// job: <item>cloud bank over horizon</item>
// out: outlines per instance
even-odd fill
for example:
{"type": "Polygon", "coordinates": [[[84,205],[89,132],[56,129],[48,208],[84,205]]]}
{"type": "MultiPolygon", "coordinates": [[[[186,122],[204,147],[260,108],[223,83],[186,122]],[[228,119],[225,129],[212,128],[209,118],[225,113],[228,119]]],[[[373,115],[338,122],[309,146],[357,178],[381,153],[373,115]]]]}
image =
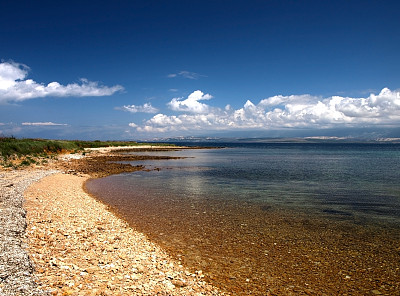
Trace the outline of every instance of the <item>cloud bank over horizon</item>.
{"type": "Polygon", "coordinates": [[[333,96],[325,98],[306,94],[302,95],[292,95],[288,96],[278,95],[264,99],[255,104],[249,100],[240,108],[235,110],[229,104],[222,109],[199,101],[210,100],[214,98],[209,94],[205,94],[199,90],[193,92],[186,98],[173,98],[167,105],[170,110],[183,113],[178,115],[168,115],[160,113],[145,121],[141,124],[133,123],[128,125],[140,133],[168,133],[190,131],[223,131],[246,130],[264,130],[297,129],[359,128],[368,127],[398,127],[400,123],[400,92],[391,90],[384,87],[378,94],[371,93],[368,97],[355,98],[351,97],[333,96]]]}
{"type": "Polygon", "coordinates": [[[30,68],[26,65],[14,62],[0,62],[0,103],[11,102],[17,102],[37,98],[53,96],[54,97],[76,97],[99,96],[109,96],[124,89],[121,85],[116,85],[111,87],[103,86],[96,82],[89,81],[86,79],[81,79],[80,83],[74,83],[63,85],[57,82],[53,82],[46,84],[36,82],[31,79],[26,79],[30,68]]]}

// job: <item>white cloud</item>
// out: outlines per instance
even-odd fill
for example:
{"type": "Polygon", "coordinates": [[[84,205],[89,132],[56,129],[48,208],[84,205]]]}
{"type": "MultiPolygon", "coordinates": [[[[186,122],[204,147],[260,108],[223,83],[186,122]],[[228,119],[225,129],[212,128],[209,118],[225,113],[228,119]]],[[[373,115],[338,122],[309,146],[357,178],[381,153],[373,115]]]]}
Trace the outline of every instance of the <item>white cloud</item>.
{"type": "Polygon", "coordinates": [[[257,105],[259,105],[266,108],[271,107],[282,105],[283,106],[290,103],[290,104],[294,104],[298,105],[302,104],[306,104],[314,102],[320,99],[319,97],[315,97],[310,95],[293,95],[287,96],[277,95],[272,97],[259,101],[261,102],[257,105]]]}
{"type": "Polygon", "coordinates": [[[29,99],[51,96],[58,97],[65,97],[108,96],[113,94],[124,89],[122,86],[118,85],[110,87],[99,85],[99,82],[92,82],[85,79],[81,79],[80,83],[74,83],[66,85],[62,85],[57,82],[52,82],[46,85],[45,84],[36,82],[31,79],[26,79],[29,71],[29,67],[25,65],[13,62],[2,62],[0,65],[0,102],[15,101],[21,101],[29,99]]]}
{"type": "Polygon", "coordinates": [[[0,90],[4,90],[14,86],[17,80],[22,80],[27,76],[29,69],[29,67],[25,65],[12,62],[9,63],[3,62],[1,63],[0,64],[0,90]]]}
{"type": "Polygon", "coordinates": [[[68,126],[68,124],[64,124],[49,122],[23,122],[22,125],[25,126],[68,126]]]}
{"type": "Polygon", "coordinates": [[[368,97],[358,98],[335,96],[324,98],[307,95],[275,96],[263,99],[257,105],[249,100],[243,106],[235,111],[229,104],[223,109],[210,106],[198,101],[212,99],[211,95],[198,91],[193,92],[187,99],[175,98],[168,103],[171,110],[182,112],[186,114],[168,116],[163,114],[158,114],[148,120],[141,126],[135,126],[138,132],[164,132],[202,130],[267,129],[298,128],[319,128],[385,126],[398,126],[400,122],[400,92],[385,88],[378,94],[371,93],[368,97]]]}
{"type": "Polygon", "coordinates": [[[179,76],[185,78],[189,79],[196,80],[202,77],[206,77],[207,76],[203,75],[193,72],[185,71],[181,71],[177,73],[172,73],[166,76],[169,78],[174,78],[179,76]]]}
{"type": "Polygon", "coordinates": [[[173,98],[168,104],[171,110],[185,112],[200,113],[204,113],[209,112],[209,106],[205,104],[199,102],[199,101],[204,100],[208,100],[212,98],[212,96],[208,94],[205,94],[199,90],[198,90],[190,94],[187,99],[179,98],[173,98]]]}
{"type": "Polygon", "coordinates": [[[151,103],[145,103],[145,104],[141,106],[139,105],[125,105],[122,107],[116,107],[115,109],[129,112],[134,113],[142,112],[143,113],[157,113],[158,111],[158,109],[152,106],[151,103]]]}
{"type": "Polygon", "coordinates": [[[134,123],[129,123],[129,126],[134,128],[139,127],[134,123]]]}

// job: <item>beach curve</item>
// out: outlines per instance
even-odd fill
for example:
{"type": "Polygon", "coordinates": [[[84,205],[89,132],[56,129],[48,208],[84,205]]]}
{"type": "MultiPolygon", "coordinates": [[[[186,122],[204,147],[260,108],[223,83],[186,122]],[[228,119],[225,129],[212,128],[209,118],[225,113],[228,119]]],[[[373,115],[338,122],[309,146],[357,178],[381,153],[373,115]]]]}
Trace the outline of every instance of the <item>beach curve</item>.
{"type": "Polygon", "coordinates": [[[103,151],[92,151],[84,157],[70,157],[66,155],[59,161],[55,163],[55,167],[61,169],[60,173],[46,177],[34,183],[24,192],[28,226],[27,231],[29,253],[35,267],[41,291],[49,291],[53,295],[228,295],[204,281],[202,271],[189,271],[178,261],[172,258],[161,248],[151,241],[143,234],[136,231],[111,211],[109,207],[88,194],[83,189],[85,181],[91,177],[100,177],[97,173],[99,166],[107,166],[109,174],[129,170],[138,170],[142,167],[114,167],[115,163],[110,162],[110,148],[103,151]],[[105,159],[99,161],[103,155],[105,159]],[[91,164],[90,159],[95,159],[91,164]],[[93,167],[93,163],[99,164],[93,167]]]}
{"type": "Polygon", "coordinates": [[[40,281],[39,285],[41,289],[50,291],[54,295],[226,295],[202,280],[203,274],[199,271],[192,274],[159,247],[150,241],[142,234],[129,227],[127,223],[108,210],[106,206],[84,192],[82,187],[88,176],[78,176],[59,173],[45,178],[34,184],[25,192],[28,225],[27,232],[31,257],[34,263],[40,281]]]}

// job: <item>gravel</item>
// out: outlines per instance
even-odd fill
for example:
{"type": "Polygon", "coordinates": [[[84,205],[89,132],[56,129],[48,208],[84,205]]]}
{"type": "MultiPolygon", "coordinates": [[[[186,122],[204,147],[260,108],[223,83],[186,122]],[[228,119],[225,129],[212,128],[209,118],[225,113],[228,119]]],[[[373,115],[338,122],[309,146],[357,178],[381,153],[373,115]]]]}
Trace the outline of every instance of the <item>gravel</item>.
{"type": "Polygon", "coordinates": [[[26,219],[26,212],[23,207],[24,201],[24,192],[27,187],[33,183],[44,177],[55,173],[57,171],[33,170],[35,171],[23,170],[19,171],[14,171],[0,172],[0,296],[33,295],[50,295],[45,291],[38,290],[34,272],[34,268],[27,252],[26,239],[25,231],[27,226],[26,219]]]}

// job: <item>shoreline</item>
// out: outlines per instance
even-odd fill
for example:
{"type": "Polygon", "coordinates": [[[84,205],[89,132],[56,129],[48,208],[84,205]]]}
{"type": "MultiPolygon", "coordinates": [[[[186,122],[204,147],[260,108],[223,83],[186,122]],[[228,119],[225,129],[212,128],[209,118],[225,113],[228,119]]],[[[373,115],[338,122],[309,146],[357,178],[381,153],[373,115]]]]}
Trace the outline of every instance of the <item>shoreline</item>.
{"type": "MultiPolygon", "coordinates": [[[[2,286],[0,281],[0,295],[188,295],[228,295],[225,291],[235,292],[224,286],[224,279],[243,267],[231,261],[230,268],[222,270],[220,276],[210,278],[208,267],[191,265],[186,256],[178,257],[171,251],[176,245],[167,245],[153,237],[152,232],[130,223],[118,209],[113,209],[99,198],[85,192],[84,185],[86,180],[129,171],[142,170],[143,166],[133,166],[117,163],[119,161],[142,160],[144,156],[153,159],[164,159],[166,157],[116,154],[111,151],[93,151],[85,155],[73,154],[59,156],[60,160],[46,165],[45,169],[57,169],[58,173],[42,179],[24,192],[29,223],[27,232],[32,260],[36,268],[36,274],[31,267],[31,278],[35,292],[2,294],[2,286]],[[35,283],[35,276],[40,279],[39,286],[35,283]]],[[[352,291],[359,296],[358,289],[368,294],[387,295],[388,290],[395,291],[399,284],[391,281],[399,269],[392,265],[397,254],[389,255],[388,250],[398,251],[393,239],[367,232],[358,234],[352,231],[350,236],[343,240],[350,232],[346,225],[329,225],[324,222],[320,225],[309,217],[295,217],[291,215],[275,216],[271,210],[262,214],[268,216],[268,235],[275,239],[261,247],[272,246],[267,258],[263,253],[261,260],[266,268],[263,273],[258,275],[252,272],[252,276],[266,276],[270,279],[268,285],[257,287],[255,291],[265,291],[266,295],[324,294],[322,290],[315,290],[308,286],[309,276],[324,274],[328,282],[321,282],[324,291],[352,291]],[[344,258],[352,258],[354,263],[364,261],[362,265],[349,268],[342,266],[344,258]],[[308,277],[296,279],[289,277],[295,267],[299,275],[304,272],[308,277]],[[300,270],[299,259],[304,269],[300,270]],[[394,276],[385,275],[388,271],[394,276]],[[382,268],[387,265],[390,269],[382,268]],[[304,234],[308,239],[304,241],[304,234]]],[[[168,227],[172,221],[154,220],[151,224],[173,239],[174,228],[168,227]]],[[[27,174],[30,183],[34,182],[29,174],[39,172],[41,168],[16,171],[10,171],[3,174],[27,174]]],[[[145,217],[138,207],[137,217],[145,217]]],[[[235,274],[228,282],[237,281],[235,274]]],[[[244,213],[243,218],[249,219],[248,214],[244,213]]],[[[199,252],[202,246],[196,244],[199,252]]],[[[251,226],[251,220],[245,223],[251,226]]],[[[180,219],[178,214],[173,219],[180,219]]],[[[198,240],[202,237],[194,235],[198,240]]]]}
{"type": "MultiPolygon", "coordinates": [[[[58,160],[50,162],[43,167],[32,167],[21,170],[2,170],[2,192],[15,187],[21,188],[17,194],[1,195],[3,201],[5,195],[17,201],[16,211],[22,213],[18,216],[22,229],[18,233],[18,237],[9,248],[20,245],[23,254],[21,258],[13,259],[18,255],[16,250],[12,250],[8,257],[4,257],[5,247],[2,248],[0,295],[14,295],[229,295],[204,281],[204,276],[201,271],[192,273],[171,257],[143,234],[136,231],[114,213],[110,211],[109,207],[88,194],[83,190],[85,180],[126,171],[139,170],[143,167],[111,163],[110,161],[135,157],[115,155],[114,151],[129,151],[180,150],[186,147],[158,147],[118,147],[111,149],[90,149],[86,155],[68,154],[59,156],[58,160]],[[20,178],[25,187],[19,186],[20,178]],[[21,265],[26,265],[25,271],[21,269],[21,265]]],[[[8,206],[0,204],[2,222],[5,221],[3,208],[8,206]]],[[[10,232],[2,231],[3,237],[10,237],[10,232]]]]}
{"type": "Polygon", "coordinates": [[[226,295],[205,282],[201,272],[191,273],[143,234],[136,231],[110,211],[107,206],[85,193],[82,186],[89,176],[77,176],[66,174],[57,174],[44,178],[30,187],[26,192],[26,202],[28,225],[27,231],[29,243],[29,250],[40,280],[39,289],[48,290],[55,295],[226,295]]]}
{"type": "Polygon", "coordinates": [[[152,196],[152,183],[141,186],[124,187],[118,176],[99,181],[98,186],[93,192],[101,200],[114,207],[117,213],[137,229],[146,234],[171,254],[190,268],[203,270],[206,280],[218,287],[235,295],[337,295],[395,295],[399,291],[398,272],[398,230],[382,229],[369,224],[364,226],[357,221],[347,221],[334,218],[327,220],[323,217],[298,212],[294,210],[265,207],[254,204],[217,202],[213,203],[206,197],[193,203],[193,199],[179,199],[178,195],[162,199],[163,194],[152,196]],[[137,190],[134,204],[123,198],[124,195],[129,196],[129,190],[137,190]],[[124,188],[129,188],[128,192],[124,192],[124,188]]]}

